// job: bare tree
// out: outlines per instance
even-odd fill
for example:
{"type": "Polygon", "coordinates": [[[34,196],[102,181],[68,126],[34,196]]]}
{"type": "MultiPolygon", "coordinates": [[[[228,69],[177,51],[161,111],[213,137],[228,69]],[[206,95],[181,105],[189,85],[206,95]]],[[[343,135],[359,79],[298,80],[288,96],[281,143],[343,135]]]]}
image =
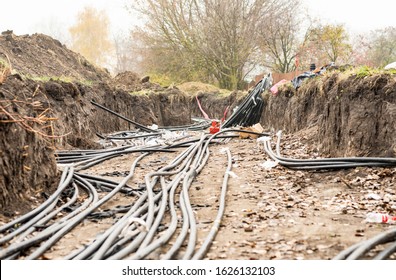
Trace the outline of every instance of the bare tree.
{"type": "Polygon", "coordinates": [[[139,73],[140,71],[140,64],[141,56],[138,45],[139,45],[139,42],[135,40],[131,34],[125,35],[127,34],[118,34],[113,36],[114,53],[115,59],[114,72],[117,73],[128,71],[133,71],[139,73]]]}
{"type": "Polygon", "coordinates": [[[131,52],[134,58],[133,62],[138,72],[142,74],[145,73],[156,77],[160,76],[169,78],[173,80],[173,82],[182,82],[196,78],[203,81],[206,80],[202,77],[197,78],[199,70],[194,68],[191,62],[192,58],[185,52],[179,50],[166,42],[160,41],[154,36],[150,36],[145,29],[136,27],[134,31],[131,34],[131,52]]]}
{"type": "Polygon", "coordinates": [[[242,87],[244,76],[248,73],[247,65],[251,65],[251,55],[258,50],[257,38],[263,21],[278,7],[277,4],[282,0],[232,0],[228,1],[216,0],[147,0],[140,1],[139,10],[147,16],[147,24],[144,30],[151,47],[158,55],[163,54],[172,61],[174,70],[181,69],[190,69],[188,75],[197,74],[207,79],[216,79],[220,87],[234,89],[242,87]]]}
{"type": "Polygon", "coordinates": [[[277,5],[277,9],[270,14],[266,16],[266,20],[262,22],[262,27],[260,31],[259,44],[262,51],[266,55],[264,58],[264,64],[268,67],[277,72],[284,73],[290,72],[296,70],[296,65],[295,60],[298,53],[298,49],[301,39],[299,38],[302,32],[300,31],[302,20],[300,13],[301,5],[300,0],[293,0],[289,1],[278,1],[277,5]]]}

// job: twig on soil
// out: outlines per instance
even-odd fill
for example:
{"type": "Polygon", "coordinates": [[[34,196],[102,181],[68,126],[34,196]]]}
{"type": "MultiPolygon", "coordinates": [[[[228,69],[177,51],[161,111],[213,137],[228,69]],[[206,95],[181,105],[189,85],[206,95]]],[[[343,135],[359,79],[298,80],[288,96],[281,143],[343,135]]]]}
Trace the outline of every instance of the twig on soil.
{"type": "Polygon", "coordinates": [[[345,179],[341,178],[340,179],[349,189],[353,189],[353,188],[345,179]]]}

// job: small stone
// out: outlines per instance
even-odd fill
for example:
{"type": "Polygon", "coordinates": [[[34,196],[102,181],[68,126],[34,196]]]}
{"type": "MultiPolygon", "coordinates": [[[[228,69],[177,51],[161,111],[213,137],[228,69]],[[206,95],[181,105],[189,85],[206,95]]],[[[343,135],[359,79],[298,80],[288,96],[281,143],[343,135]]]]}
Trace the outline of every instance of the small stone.
{"type": "Polygon", "coordinates": [[[149,76],[145,76],[141,79],[141,83],[144,83],[149,82],[150,77],[149,76]]]}
{"type": "Polygon", "coordinates": [[[245,232],[253,232],[253,227],[251,226],[245,226],[244,229],[245,232]]]}

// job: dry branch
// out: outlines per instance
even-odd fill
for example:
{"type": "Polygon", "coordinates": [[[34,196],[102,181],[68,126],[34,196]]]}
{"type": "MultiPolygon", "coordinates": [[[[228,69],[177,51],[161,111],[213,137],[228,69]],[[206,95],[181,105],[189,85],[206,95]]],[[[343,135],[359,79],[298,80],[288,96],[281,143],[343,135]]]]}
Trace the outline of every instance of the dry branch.
{"type": "Polygon", "coordinates": [[[45,109],[41,114],[37,117],[22,116],[21,114],[8,112],[1,104],[0,106],[0,112],[8,117],[8,119],[0,119],[0,123],[14,123],[18,125],[27,131],[37,134],[45,138],[55,139],[64,137],[69,134],[59,135],[54,135],[52,130],[52,135],[46,134],[48,133],[43,132],[43,128],[53,127],[51,122],[57,120],[57,118],[48,117],[46,114],[50,112],[50,108],[45,109]],[[37,124],[42,127],[39,129],[35,129],[32,124],[37,124]],[[42,126],[49,122],[50,124],[44,127],[42,126]]]}

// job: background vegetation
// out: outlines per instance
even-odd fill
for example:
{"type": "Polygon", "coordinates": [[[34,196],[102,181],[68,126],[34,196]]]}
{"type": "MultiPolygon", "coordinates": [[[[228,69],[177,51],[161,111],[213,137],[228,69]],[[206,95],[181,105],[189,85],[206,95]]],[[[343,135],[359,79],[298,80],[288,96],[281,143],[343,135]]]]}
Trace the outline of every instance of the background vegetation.
{"type": "Polygon", "coordinates": [[[130,0],[127,8],[139,13],[145,23],[138,27],[131,27],[130,36],[112,36],[109,32],[109,21],[105,11],[100,11],[88,6],[79,14],[74,26],[70,28],[71,40],[70,45],[72,49],[80,53],[96,65],[105,66],[109,60],[114,61],[113,74],[129,70],[142,74],[148,74],[166,84],[196,81],[213,84],[221,88],[232,90],[244,88],[250,77],[261,70],[285,73],[297,70],[306,71],[311,63],[321,66],[333,62],[338,65],[349,64],[359,66],[382,67],[391,62],[396,61],[396,27],[390,27],[355,36],[351,36],[343,25],[322,24],[320,20],[312,20],[304,11],[299,0],[187,0],[130,0]]]}

